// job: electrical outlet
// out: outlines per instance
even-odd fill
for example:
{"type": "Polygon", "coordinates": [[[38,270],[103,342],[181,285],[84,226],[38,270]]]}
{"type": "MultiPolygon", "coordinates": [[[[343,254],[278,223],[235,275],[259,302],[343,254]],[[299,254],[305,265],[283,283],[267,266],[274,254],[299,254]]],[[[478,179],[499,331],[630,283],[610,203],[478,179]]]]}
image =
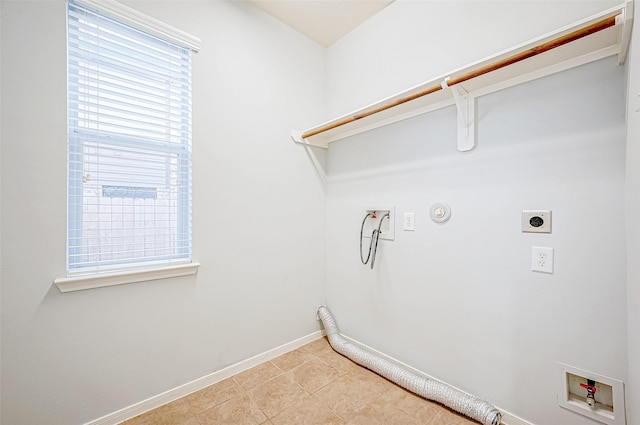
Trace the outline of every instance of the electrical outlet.
{"type": "Polygon", "coordinates": [[[415,229],[415,213],[413,212],[404,212],[403,230],[408,231],[414,231],[415,229]]]}
{"type": "Polygon", "coordinates": [[[532,262],[531,267],[532,271],[535,271],[547,273],[553,273],[554,257],[554,249],[545,247],[532,247],[532,262]]]}
{"type": "Polygon", "coordinates": [[[522,213],[522,232],[529,233],[551,233],[551,210],[524,210],[522,213]]]}

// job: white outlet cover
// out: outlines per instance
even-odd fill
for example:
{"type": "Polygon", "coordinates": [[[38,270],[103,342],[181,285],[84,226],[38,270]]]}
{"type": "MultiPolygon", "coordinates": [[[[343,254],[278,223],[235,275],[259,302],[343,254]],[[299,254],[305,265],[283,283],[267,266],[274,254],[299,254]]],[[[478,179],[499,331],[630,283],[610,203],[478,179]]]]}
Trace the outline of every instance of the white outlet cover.
{"type": "Polygon", "coordinates": [[[415,213],[413,212],[405,212],[404,215],[403,226],[403,230],[408,231],[414,231],[415,229],[415,213]]]}
{"type": "Polygon", "coordinates": [[[546,247],[538,247],[534,246],[532,249],[531,266],[531,270],[534,271],[552,274],[554,269],[554,249],[546,247]]]}

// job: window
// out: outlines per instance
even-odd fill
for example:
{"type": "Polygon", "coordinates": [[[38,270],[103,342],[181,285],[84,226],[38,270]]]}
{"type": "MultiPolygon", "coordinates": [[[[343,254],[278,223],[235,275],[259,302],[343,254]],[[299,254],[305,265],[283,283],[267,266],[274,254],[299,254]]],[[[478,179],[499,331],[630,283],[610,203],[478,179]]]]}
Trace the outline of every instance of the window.
{"type": "Polygon", "coordinates": [[[147,26],[142,15],[114,2],[102,3],[95,0],[78,1],[68,0],[68,202],[67,271],[69,276],[80,273],[93,274],[191,262],[191,54],[193,46],[175,38],[189,40],[190,36],[153,21],[147,26]],[[122,16],[134,16],[133,23],[105,11],[113,9],[115,4],[122,16]],[[159,33],[145,27],[160,28],[159,33]]]}

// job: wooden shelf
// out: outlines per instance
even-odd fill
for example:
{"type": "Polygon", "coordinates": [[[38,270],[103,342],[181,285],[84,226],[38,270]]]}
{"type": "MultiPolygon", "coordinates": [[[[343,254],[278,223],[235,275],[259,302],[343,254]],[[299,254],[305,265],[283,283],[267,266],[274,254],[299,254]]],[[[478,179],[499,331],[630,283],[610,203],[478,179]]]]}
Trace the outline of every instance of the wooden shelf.
{"type": "Polygon", "coordinates": [[[418,115],[455,104],[458,109],[458,150],[465,151],[475,147],[475,99],[480,96],[607,57],[617,55],[619,64],[624,63],[630,37],[634,3],[630,0],[620,5],[477,62],[450,72],[370,105],[303,131],[292,131],[292,139],[297,143],[327,148],[331,142],[418,115]]]}

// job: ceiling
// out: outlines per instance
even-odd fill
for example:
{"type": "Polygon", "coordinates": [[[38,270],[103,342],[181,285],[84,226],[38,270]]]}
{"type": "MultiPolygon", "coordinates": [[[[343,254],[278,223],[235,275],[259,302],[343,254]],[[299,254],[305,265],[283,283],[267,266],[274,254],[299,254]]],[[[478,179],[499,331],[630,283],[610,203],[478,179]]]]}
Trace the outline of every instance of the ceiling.
{"type": "Polygon", "coordinates": [[[360,24],[395,0],[248,0],[252,3],[279,20],[325,47],[329,46],[360,24]]]}

